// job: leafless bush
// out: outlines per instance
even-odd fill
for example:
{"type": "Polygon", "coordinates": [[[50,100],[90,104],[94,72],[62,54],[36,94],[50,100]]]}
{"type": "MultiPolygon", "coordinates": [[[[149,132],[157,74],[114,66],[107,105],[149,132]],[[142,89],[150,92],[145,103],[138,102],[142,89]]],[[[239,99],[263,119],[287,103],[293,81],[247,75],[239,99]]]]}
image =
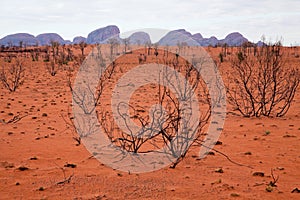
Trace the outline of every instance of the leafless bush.
{"type": "Polygon", "coordinates": [[[120,42],[115,38],[110,38],[108,41],[109,46],[110,50],[110,59],[111,63],[115,58],[116,53],[117,55],[117,49],[120,44],[120,42]]]}
{"type": "Polygon", "coordinates": [[[69,110],[69,106],[68,109],[68,110],[66,115],[61,114],[61,116],[64,121],[66,126],[66,130],[71,130],[71,132],[73,135],[73,139],[77,142],[76,146],[79,146],[81,143],[81,138],[82,137],[78,136],[78,133],[76,125],[74,121],[74,118],[69,110]]]}
{"type": "Polygon", "coordinates": [[[24,115],[18,114],[12,117],[12,118],[7,121],[3,120],[5,119],[1,120],[0,121],[2,124],[8,124],[15,123],[19,122],[19,121],[29,115],[27,114],[22,114],[24,115]]]}
{"type": "Polygon", "coordinates": [[[12,92],[16,91],[16,89],[20,87],[24,82],[25,76],[25,72],[24,65],[23,61],[17,58],[13,60],[12,61],[12,62],[5,66],[3,64],[0,73],[0,79],[5,88],[12,92]]]}
{"type": "Polygon", "coordinates": [[[164,83],[160,83],[156,88],[157,98],[153,101],[162,107],[155,107],[149,114],[147,105],[143,106],[136,104],[133,105],[122,102],[117,105],[118,116],[126,130],[121,130],[114,122],[112,115],[109,111],[102,110],[98,112],[98,119],[105,132],[108,136],[112,143],[128,152],[139,153],[147,153],[157,151],[164,146],[167,147],[169,153],[176,159],[173,163],[171,167],[175,168],[178,163],[185,157],[189,149],[195,142],[201,143],[201,139],[204,135],[205,126],[209,121],[211,112],[210,101],[207,89],[203,80],[201,79],[199,71],[193,67],[193,65],[185,61],[177,55],[169,53],[169,59],[168,63],[172,63],[174,70],[166,68],[157,76],[161,76],[164,83]],[[199,105],[201,108],[201,115],[196,124],[191,120],[192,110],[191,104],[193,95],[197,95],[200,100],[199,105]],[[137,132],[127,121],[134,121],[140,128],[137,132]],[[178,73],[179,73],[185,78],[180,80],[178,73]],[[129,108],[129,116],[124,108],[129,108]]]}
{"type": "MultiPolygon", "coordinates": [[[[153,98],[143,104],[136,102],[119,102],[115,105],[116,113],[111,110],[110,103],[113,100],[105,93],[111,90],[119,79],[122,66],[127,65],[129,68],[127,54],[123,55],[112,62],[111,61],[115,50],[112,42],[107,49],[101,49],[100,45],[92,51],[90,59],[85,60],[82,65],[80,70],[84,73],[76,77],[75,85],[72,85],[72,78],[70,75],[68,84],[73,97],[73,104],[76,105],[76,115],[72,120],[72,126],[79,134],[81,138],[86,138],[93,135],[99,125],[113,144],[124,152],[133,153],[150,153],[155,152],[164,153],[174,159],[171,167],[175,168],[179,162],[183,160],[190,148],[195,144],[200,145],[205,136],[205,131],[211,115],[211,101],[207,85],[200,75],[200,68],[204,61],[195,59],[190,63],[177,54],[169,52],[163,59],[156,59],[156,55],[150,55],[149,62],[153,64],[151,60],[156,60],[160,66],[156,68],[154,73],[160,83],[155,83],[145,86],[145,92],[153,94],[153,98]],[[131,121],[138,126],[134,127],[127,122],[131,121]],[[201,112],[197,113],[194,101],[201,112]],[[171,67],[166,67],[166,63],[171,67]],[[195,96],[199,100],[195,101],[195,96]],[[108,63],[111,64],[105,68],[108,63]],[[197,65],[199,69],[193,66],[197,65]]],[[[157,49],[158,55],[164,55],[164,50],[157,49]]],[[[132,52],[140,56],[140,51],[132,52]]],[[[121,83],[119,89],[124,87],[121,83]]]]}
{"type": "Polygon", "coordinates": [[[30,52],[31,58],[33,62],[36,61],[40,60],[39,59],[39,52],[33,50],[31,51],[30,52]]]}
{"type": "MultiPolygon", "coordinates": [[[[92,52],[93,57],[98,60],[99,64],[99,67],[98,67],[96,72],[95,73],[99,81],[96,89],[94,93],[94,88],[91,88],[91,83],[87,82],[83,83],[84,85],[74,90],[73,85],[71,78],[72,78],[72,73],[70,72],[67,74],[68,78],[68,86],[70,90],[72,93],[73,98],[73,102],[77,104],[82,110],[85,114],[91,114],[99,103],[99,100],[103,92],[105,84],[105,80],[110,78],[111,75],[100,77],[105,66],[106,66],[104,57],[102,54],[101,50],[101,46],[97,46],[97,52],[92,52]]],[[[86,62],[81,65],[86,66],[86,62]]],[[[114,72],[109,73],[110,74],[114,72]]]]}
{"type": "Polygon", "coordinates": [[[230,73],[228,77],[230,82],[227,86],[228,102],[232,105],[234,110],[246,117],[273,116],[280,117],[285,115],[288,111],[294,98],[300,79],[300,75],[298,70],[286,62],[282,47],[280,42],[278,42],[273,45],[265,45],[257,49],[257,52],[253,55],[245,51],[238,52],[232,60],[230,73]]]}
{"type": "Polygon", "coordinates": [[[49,72],[51,76],[55,76],[56,75],[58,70],[58,66],[56,65],[55,61],[51,60],[53,61],[51,61],[47,63],[46,64],[46,68],[48,72],[49,72]]]}
{"type": "MultiPolygon", "coordinates": [[[[71,48],[66,48],[65,44],[61,46],[58,42],[52,41],[51,42],[51,48],[47,47],[47,49],[44,62],[46,62],[46,69],[49,73],[51,76],[55,76],[59,71],[62,71],[70,68],[66,66],[69,64],[69,61],[73,61],[74,60],[74,56],[72,51],[71,48]]],[[[83,60],[85,58],[79,58],[83,60]]]]}
{"type": "Polygon", "coordinates": [[[177,164],[183,160],[191,146],[193,143],[201,144],[204,135],[205,129],[211,115],[211,104],[208,89],[203,79],[201,78],[200,73],[193,65],[187,62],[182,63],[176,54],[172,64],[173,64],[174,69],[184,75],[184,82],[180,81],[174,72],[165,72],[166,79],[171,88],[175,89],[179,95],[177,100],[171,95],[171,91],[165,87],[160,92],[160,103],[167,106],[167,114],[162,127],[161,137],[163,138],[164,144],[169,146],[173,156],[178,158],[173,163],[171,168],[175,168],[177,164]],[[194,111],[191,105],[193,95],[198,95],[199,106],[201,111],[199,118],[198,124],[193,124],[191,117],[194,111]],[[181,131],[181,134],[176,134],[181,131]]]}
{"type": "Polygon", "coordinates": [[[81,52],[82,57],[84,57],[84,50],[87,46],[87,44],[83,41],[82,40],[79,44],[79,45],[81,52]]]}

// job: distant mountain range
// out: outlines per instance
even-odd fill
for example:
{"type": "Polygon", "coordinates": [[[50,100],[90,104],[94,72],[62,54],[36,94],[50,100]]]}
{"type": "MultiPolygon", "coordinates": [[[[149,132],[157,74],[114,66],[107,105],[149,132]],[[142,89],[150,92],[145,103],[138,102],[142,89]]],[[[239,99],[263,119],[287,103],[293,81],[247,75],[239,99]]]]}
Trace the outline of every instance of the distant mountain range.
{"type": "MultiPolygon", "coordinates": [[[[35,36],[27,33],[20,33],[8,35],[0,39],[0,45],[3,46],[39,46],[50,45],[51,41],[55,41],[61,44],[77,44],[81,42],[84,42],[88,44],[96,44],[107,43],[110,38],[114,37],[121,42],[120,31],[118,27],[114,25],[110,25],[105,27],[97,29],[88,34],[87,38],[80,36],[75,37],[72,42],[68,40],[64,40],[61,36],[56,33],[46,33],[35,36]]],[[[237,32],[230,33],[223,39],[219,39],[213,36],[208,38],[204,38],[200,33],[192,34],[184,29],[177,29],[169,32],[158,41],[159,45],[165,45],[174,46],[180,43],[185,43],[189,45],[196,46],[210,46],[221,45],[226,43],[229,46],[239,46],[245,42],[248,42],[248,39],[241,34],[237,32]]],[[[151,40],[149,34],[145,32],[136,32],[131,35],[128,38],[130,44],[141,44],[151,43],[151,40]]],[[[261,41],[256,44],[261,44],[261,41]]]]}

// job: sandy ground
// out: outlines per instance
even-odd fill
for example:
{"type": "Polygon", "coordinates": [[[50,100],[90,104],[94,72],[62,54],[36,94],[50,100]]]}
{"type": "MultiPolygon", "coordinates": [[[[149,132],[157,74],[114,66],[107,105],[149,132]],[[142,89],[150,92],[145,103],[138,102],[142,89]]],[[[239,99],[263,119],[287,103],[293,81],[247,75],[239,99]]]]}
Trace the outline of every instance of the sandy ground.
{"type": "MultiPolygon", "coordinates": [[[[154,172],[138,174],[130,174],[111,169],[92,157],[82,144],[78,146],[73,138],[74,134],[67,126],[62,116],[67,116],[69,106],[71,102],[71,95],[67,85],[66,72],[60,71],[52,78],[45,68],[43,61],[33,62],[27,60],[26,69],[26,81],[16,92],[10,93],[1,86],[0,91],[0,119],[7,121],[17,115],[26,116],[16,123],[0,124],[0,199],[300,199],[300,193],[290,193],[294,188],[300,188],[300,144],[300,95],[299,88],[291,108],[287,115],[281,118],[245,118],[231,113],[227,114],[224,130],[219,139],[223,143],[215,146],[215,149],[229,156],[231,160],[242,165],[234,164],[221,154],[209,155],[201,161],[197,159],[199,153],[195,150],[191,150],[186,157],[175,169],[165,168],[154,172]],[[275,177],[279,177],[276,188],[271,192],[266,191],[267,186],[272,179],[271,173],[272,169],[275,177]],[[265,176],[253,176],[254,172],[263,172],[265,176]],[[58,183],[70,178],[69,182],[58,183]],[[74,168],[68,164],[76,164],[74,168]],[[224,173],[219,173],[221,168],[224,173]],[[29,169],[22,170],[25,167],[29,169]]],[[[213,57],[217,58],[220,49],[209,49],[213,57]]],[[[294,58],[291,63],[299,66],[300,62],[299,58],[294,58]]],[[[229,64],[225,62],[220,66],[220,70],[224,69],[229,64]]]]}

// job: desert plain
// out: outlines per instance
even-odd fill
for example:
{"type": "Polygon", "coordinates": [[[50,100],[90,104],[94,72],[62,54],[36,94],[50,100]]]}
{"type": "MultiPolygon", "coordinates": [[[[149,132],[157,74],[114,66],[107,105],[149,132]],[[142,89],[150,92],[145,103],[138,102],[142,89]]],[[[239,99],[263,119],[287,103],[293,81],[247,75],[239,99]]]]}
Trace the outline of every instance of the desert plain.
{"type": "MultiPolygon", "coordinates": [[[[24,83],[14,92],[10,92],[1,84],[0,93],[0,199],[171,199],[300,199],[300,194],[292,190],[300,187],[300,88],[295,92],[295,97],[287,114],[282,117],[254,117],[246,118],[232,111],[232,107],[228,105],[226,118],[222,133],[219,138],[219,142],[214,147],[215,151],[203,159],[198,159],[198,149],[191,148],[184,159],[173,169],[168,167],[152,172],[135,174],[115,170],[101,163],[88,152],[84,145],[77,142],[78,136],[67,122],[72,101],[72,94],[68,85],[68,78],[70,71],[75,77],[83,59],[73,60],[58,67],[54,77],[49,72],[49,62],[44,62],[44,58],[41,52],[37,61],[33,61],[30,53],[14,53],[16,58],[22,59],[25,71],[24,83]],[[273,188],[268,186],[273,181],[278,178],[273,188]]],[[[300,68],[300,48],[294,48],[284,47],[283,51],[287,58],[286,65],[300,68]]],[[[230,69],[230,56],[234,55],[234,46],[232,54],[227,56],[222,63],[218,62],[218,69],[224,76],[222,81],[227,82],[225,74],[230,69]]],[[[205,49],[214,60],[218,61],[221,47],[206,47],[205,49]]],[[[76,57],[80,58],[81,54],[80,47],[75,45],[65,47],[71,49],[76,57]]],[[[7,53],[1,53],[0,64],[6,66],[7,53]]],[[[93,46],[89,45],[83,50],[86,57],[91,51],[93,46]]],[[[139,53],[131,55],[138,60],[139,53]]],[[[143,94],[135,96],[143,99],[143,94]]]]}

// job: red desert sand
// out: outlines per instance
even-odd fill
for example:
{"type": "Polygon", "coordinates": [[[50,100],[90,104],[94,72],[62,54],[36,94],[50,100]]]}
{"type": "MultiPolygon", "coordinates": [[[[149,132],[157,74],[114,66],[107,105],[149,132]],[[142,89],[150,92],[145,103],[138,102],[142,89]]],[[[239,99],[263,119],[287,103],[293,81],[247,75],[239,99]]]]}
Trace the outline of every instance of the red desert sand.
{"type": "MultiPolygon", "coordinates": [[[[199,149],[192,148],[187,154],[184,160],[177,165],[175,169],[167,167],[154,172],[135,174],[118,171],[102,164],[89,153],[83,144],[78,145],[78,136],[67,123],[68,115],[71,110],[72,97],[68,84],[68,72],[74,68],[72,79],[76,76],[80,61],[70,61],[68,65],[62,64],[53,77],[47,69],[52,62],[44,62],[44,54],[40,53],[38,61],[32,61],[31,53],[15,53],[16,57],[24,60],[25,76],[24,83],[14,92],[10,92],[1,84],[0,95],[0,199],[157,199],[288,199],[300,199],[300,195],[295,188],[300,189],[300,94],[299,87],[289,111],[284,117],[277,118],[257,117],[245,118],[232,111],[230,104],[223,131],[220,136],[218,145],[214,146],[215,151],[203,159],[198,159],[199,149]],[[275,187],[270,186],[270,182],[274,183],[275,187]]],[[[287,65],[299,68],[300,60],[295,54],[300,54],[300,49],[284,48],[284,53],[288,55],[287,65]]],[[[222,62],[218,64],[219,71],[223,74],[230,69],[230,54],[222,62]]],[[[220,47],[216,48],[205,48],[214,60],[219,60],[220,47]]],[[[79,59],[81,52],[79,46],[68,46],[79,59]]],[[[1,53],[0,64],[7,65],[7,53],[1,53]]],[[[86,56],[91,51],[92,46],[87,46],[84,53],[86,56]]],[[[143,102],[143,94],[134,96],[143,102]]],[[[136,62],[139,54],[136,51],[136,62]]],[[[236,51],[235,47],[228,51],[236,51]]],[[[224,82],[228,81],[224,75],[224,82]]]]}

